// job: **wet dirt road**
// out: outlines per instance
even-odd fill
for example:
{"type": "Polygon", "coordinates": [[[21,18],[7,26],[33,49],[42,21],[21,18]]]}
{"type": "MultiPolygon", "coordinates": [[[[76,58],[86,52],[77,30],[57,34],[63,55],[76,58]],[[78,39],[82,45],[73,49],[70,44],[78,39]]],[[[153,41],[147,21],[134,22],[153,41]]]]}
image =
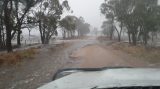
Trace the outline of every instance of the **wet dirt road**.
{"type": "Polygon", "coordinates": [[[77,61],[73,60],[70,56],[74,51],[86,46],[86,45],[99,43],[95,40],[91,38],[92,39],[80,40],[72,40],[60,41],[55,44],[59,44],[62,46],[57,45],[57,46],[50,44],[52,45],[46,45],[41,47],[39,51],[39,55],[38,53],[34,59],[32,59],[26,60],[16,65],[12,66],[1,66],[0,69],[0,89],[35,89],[51,81],[54,74],[57,70],[65,68],[78,67],[79,61],[77,61]]]}
{"type": "MultiPolygon", "coordinates": [[[[28,60],[21,63],[17,65],[9,67],[1,67],[0,70],[0,89],[35,89],[51,81],[54,74],[58,69],[68,68],[77,67],[100,67],[123,66],[144,67],[149,64],[146,62],[132,59],[132,58],[125,54],[117,52],[109,48],[104,47],[99,41],[97,41],[95,37],[90,37],[87,39],[72,40],[64,41],[60,41],[60,43],[64,43],[64,45],[59,46],[51,45],[47,45],[40,48],[40,51],[33,60],[28,60]]],[[[110,44],[109,40],[108,43],[105,44],[110,44]]]]}
{"type": "Polygon", "coordinates": [[[103,47],[102,45],[94,44],[93,45],[89,45],[78,50],[72,53],[71,57],[75,59],[75,60],[79,60],[80,61],[79,66],[83,68],[93,68],[110,67],[151,67],[149,63],[144,61],[139,60],[130,56],[126,54],[120,53],[108,48],[108,49],[103,47]]]}

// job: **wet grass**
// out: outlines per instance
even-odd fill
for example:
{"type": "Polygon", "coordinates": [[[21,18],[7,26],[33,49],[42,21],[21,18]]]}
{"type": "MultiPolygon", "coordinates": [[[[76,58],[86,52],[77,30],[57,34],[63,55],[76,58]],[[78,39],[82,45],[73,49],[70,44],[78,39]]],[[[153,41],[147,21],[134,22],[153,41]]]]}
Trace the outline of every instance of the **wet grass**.
{"type": "Polygon", "coordinates": [[[127,43],[116,43],[112,45],[114,49],[119,50],[120,50],[133,56],[139,59],[144,59],[146,61],[150,61],[148,62],[153,63],[160,62],[160,48],[145,48],[145,47],[140,45],[136,46],[132,46],[127,43]]]}
{"type": "Polygon", "coordinates": [[[68,42],[69,43],[64,43],[58,44],[53,47],[49,48],[49,50],[53,51],[51,52],[56,52],[60,50],[62,50],[70,46],[72,43],[68,42]]]}
{"type": "Polygon", "coordinates": [[[22,60],[27,59],[32,59],[36,56],[34,55],[38,53],[38,49],[34,48],[30,48],[30,49],[20,51],[16,51],[11,53],[4,53],[0,54],[0,65],[5,65],[3,64],[8,65],[14,65],[21,62],[22,60]]]}

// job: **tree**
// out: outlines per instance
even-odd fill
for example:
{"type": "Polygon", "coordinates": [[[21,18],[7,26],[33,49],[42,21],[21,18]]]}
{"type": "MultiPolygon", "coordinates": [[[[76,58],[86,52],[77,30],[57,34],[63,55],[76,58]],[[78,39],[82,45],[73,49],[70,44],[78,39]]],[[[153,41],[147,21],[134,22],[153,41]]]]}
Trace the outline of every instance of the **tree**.
{"type": "Polygon", "coordinates": [[[107,20],[109,21],[104,21],[101,27],[103,29],[102,33],[105,35],[109,36],[111,40],[113,37],[114,29],[112,29],[112,25],[111,21],[107,20]]]}
{"type": "Polygon", "coordinates": [[[15,11],[14,9],[15,13],[14,16],[15,14],[15,25],[12,27],[14,27],[14,31],[12,35],[12,38],[17,31],[17,45],[20,46],[21,44],[21,36],[22,30],[21,32],[22,26],[23,24],[25,19],[27,16],[27,15],[32,8],[33,7],[37,6],[36,5],[42,1],[43,0],[12,0],[14,1],[15,11]],[[23,4],[23,9],[22,7],[23,4]]]}
{"type": "Polygon", "coordinates": [[[49,39],[54,35],[56,35],[58,34],[56,29],[57,27],[57,25],[60,19],[64,9],[70,10],[70,8],[67,1],[66,0],[61,3],[60,2],[59,0],[1,0],[0,3],[0,48],[4,48],[6,47],[8,52],[11,52],[12,50],[12,39],[15,38],[17,39],[17,45],[20,46],[21,44],[21,37],[22,29],[25,28],[31,28],[30,25],[33,24],[37,24],[33,26],[36,27],[36,25],[39,25],[41,35],[42,43],[49,43],[49,39]],[[16,36],[18,37],[15,37],[16,36]]]}
{"type": "Polygon", "coordinates": [[[78,29],[80,29],[79,32],[80,36],[83,36],[89,33],[90,31],[90,24],[86,23],[85,23],[80,26],[82,27],[78,29]]]}
{"type": "Polygon", "coordinates": [[[8,52],[12,52],[12,45],[11,41],[12,37],[11,36],[12,26],[13,26],[11,21],[13,21],[11,19],[12,15],[11,17],[12,13],[12,6],[13,2],[9,0],[4,0],[4,4],[3,2],[4,6],[4,20],[6,31],[6,44],[7,50],[8,52]],[[10,7],[9,8],[9,6],[10,6],[10,7]]]}
{"type": "Polygon", "coordinates": [[[68,38],[72,38],[74,36],[76,29],[76,25],[77,17],[73,16],[69,16],[71,15],[64,17],[60,22],[60,24],[59,24],[63,29],[63,38],[66,38],[66,32],[68,34],[68,38]]]}
{"type": "Polygon", "coordinates": [[[112,22],[113,20],[113,25],[115,23],[114,22],[119,22],[121,30],[119,32],[118,29],[117,30],[116,25],[114,25],[113,26],[115,30],[116,30],[119,35],[119,39],[120,38],[122,30],[123,27],[127,28],[128,32],[127,31],[128,35],[129,43],[136,45],[139,38],[142,38],[143,43],[146,45],[149,38],[150,38],[149,33],[157,31],[159,29],[157,28],[159,25],[159,6],[157,6],[157,0],[107,0],[106,2],[102,3],[101,8],[101,13],[105,15],[107,19],[111,19],[112,22]]]}
{"type": "Polygon", "coordinates": [[[78,36],[83,36],[89,33],[90,31],[90,24],[86,23],[83,18],[83,17],[78,18],[75,16],[71,16],[69,15],[65,17],[60,21],[60,25],[62,29],[63,33],[62,32],[63,38],[66,38],[66,34],[68,34],[68,37],[74,37],[75,36],[75,32],[79,33],[78,34],[78,36]]]}
{"type": "Polygon", "coordinates": [[[114,32],[115,29],[118,35],[119,39],[120,42],[120,36],[119,32],[116,27],[117,26],[113,26],[115,25],[116,15],[116,8],[115,10],[116,4],[118,0],[107,0],[109,1],[105,0],[105,2],[101,4],[101,5],[100,9],[102,14],[106,16],[105,17],[109,20],[109,22],[111,25],[110,34],[111,32],[110,37],[111,40],[114,32]]]}
{"type": "Polygon", "coordinates": [[[28,31],[29,41],[31,45],[31,32],[33,29],[34,27],[35,29],[35,24],[25,24],[27,25],[23,28],[27,28],[28,31]]]}
{"type": "Polygon", "coordinates": [[[98,33],[98,28],[94,27],[93,30],[94,33],[97,37],[98,33]]]}
{"type": "Polygon", "coordinates": [[[42,44],[48,44],[49,42],[49,41],[53,35],[57,35],[58,34],[57,29],[58,22],[60,21],[61,15],[63,14],[63,10],[65,7],[68,11],[70,8],[67,1],[65,1],[62,3],[59,2],[59,0],[48,0],[50,1],[46,1],[40,2],[42,3],[38,6],[39,8],[38,12],[36,12],[35,17],[38,23],[39,27],[39,29],[41,37],[42,44]]]}
{"type": "MultiPolygon", "coordinates": [[[[1,17],[0,15],[1,19],[1,34],[0,36],[0,37],[4,39],[4,34],[2,34],[3,32],[4,33],[2,29],[5,29],[6,35],[6,43],[7,51],[10,52],[12,51],[12,44],[11,42],[13,37],[14,37],[17,31],[17,44],[20,45],[20,41],[21,27],[27,14],[30,10],[33,7],[39,2],[42,0],[27,0],[29,1],[23,0],[1,0],[1,17]],[[5,28],[3,26],[4,24],[5,28]]],[[[1,42],[1,38],[0,40],[1,42]]]]}
{"type": "Polygon", "coordinates": [[[5,49],[5,38],[4,25],[4,15],[3,8],[4,10],[3,1],[0,1],[0,49],[5,49]]]}
{"type": "Polygon", "coordinates": [[[76,22],[76,29],[77,27],[78,36],[83,36],[89,33],[90,31],[90,24],[86,22],[85,21],[83,17],[79,17],[76,22]]]}

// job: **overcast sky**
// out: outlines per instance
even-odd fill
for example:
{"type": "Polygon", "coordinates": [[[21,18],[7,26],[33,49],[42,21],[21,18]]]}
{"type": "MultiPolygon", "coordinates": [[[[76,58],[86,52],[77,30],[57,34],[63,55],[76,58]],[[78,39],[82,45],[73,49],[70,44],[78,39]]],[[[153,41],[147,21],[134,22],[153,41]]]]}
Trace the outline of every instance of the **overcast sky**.
{"type": "Polygon", "coordinates": [[[100,12],[100,6],[102,2],[103,4],[104,0],[68,0],[70,6],[73,11],[73,15],[77,16],[78,17],[82,16],[85,20],[87,22],[93,26],[94,27],[98,27],[96,28],[100,29],[102,22],[103,20],[104,22],[104,17],[100,12]]]}

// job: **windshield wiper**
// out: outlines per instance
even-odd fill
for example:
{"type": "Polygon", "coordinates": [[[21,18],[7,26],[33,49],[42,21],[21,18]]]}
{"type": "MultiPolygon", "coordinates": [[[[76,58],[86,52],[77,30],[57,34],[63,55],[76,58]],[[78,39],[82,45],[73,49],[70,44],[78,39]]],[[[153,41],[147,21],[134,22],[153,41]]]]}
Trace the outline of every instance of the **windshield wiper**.
{"type": "Polygon", "coordinates": [[[90,89],[160,89],[160,86],[136,86],[124,87],[119,87],[107,88],[98,88],[98,86],[94,87],[90,89]]]}

